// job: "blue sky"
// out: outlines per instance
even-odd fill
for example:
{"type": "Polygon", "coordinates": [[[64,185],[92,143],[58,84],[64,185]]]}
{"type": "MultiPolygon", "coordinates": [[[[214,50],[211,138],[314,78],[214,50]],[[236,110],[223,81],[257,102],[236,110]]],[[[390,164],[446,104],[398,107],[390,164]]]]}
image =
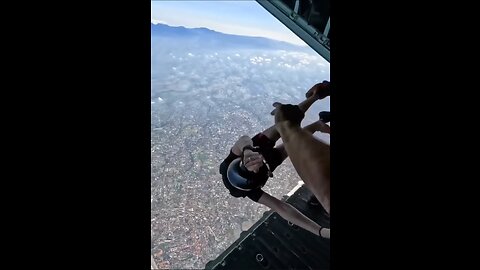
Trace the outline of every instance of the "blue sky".
{"type": "Polygon", "coordinates": [[[285,26],[281,23],[254,0],[232,1],[165,1],[152,1],[151,8],[151,21],[154,23],[164,23],[173,26],[184,26],[189,28],[200,27],[206,27],[220,32],[234,34],[252,36],[260,36],[289,42],[295,44],[307,46],[307,45],[285,26]]]}

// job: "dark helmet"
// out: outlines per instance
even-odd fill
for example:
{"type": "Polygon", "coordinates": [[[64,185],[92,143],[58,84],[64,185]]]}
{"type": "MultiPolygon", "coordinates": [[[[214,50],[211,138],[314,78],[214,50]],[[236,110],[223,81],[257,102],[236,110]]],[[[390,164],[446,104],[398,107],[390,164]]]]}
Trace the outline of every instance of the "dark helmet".
{"type": "Polygon", "coordinates": [[[265,165],[260,168],[258,173],[251,172],[247,170],[242,161],[241,158],[237,158],[231,162],[227,170],[227,177],[231,185],[240,190],[247,191],[262,187],[265,183],[269,177],[269,171],[266,165],[265,165]]]}

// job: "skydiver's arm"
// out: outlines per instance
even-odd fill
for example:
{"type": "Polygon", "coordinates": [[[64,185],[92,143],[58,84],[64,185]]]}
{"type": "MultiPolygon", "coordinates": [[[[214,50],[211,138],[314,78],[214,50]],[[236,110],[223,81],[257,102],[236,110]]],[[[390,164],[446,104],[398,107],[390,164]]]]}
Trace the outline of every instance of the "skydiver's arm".
{"type": "Polygon", "coordinates": [[[288,221],[313,233],[313,234],[321,236],[325,238],[330,238],[330,228],[323,228],[319,225],[303,214],[293,206],[285,202],[281,201],[267,193],[263,193],[258,202],[270,208],[274,211],[278,213],[281,217],[288,221]]]}
{"type": "MultiPolygon", "coordinates": [[[[326,133],[329,133],[329,126],[319,120],[315,122],[302,128],[304,130],[312,134],[318,131],[326,133]],[[328,131],[327,129],[328,126],[328,131]]],[[[283,160],[287,158],[288,156],[288,154],[283,143],[279,145],[280,146],[274,147],[279,150],[282,156],[283,160]]]]}
{"type": "Polygon", "coordinates": [[[298,174],[329,214],[330,212],[330,146],[314,137],[312,134],[302,129],[297,125],[293,125],[285,121],[286,122],[277,123],[277,127],[281,135],[286,152],[288,152],[290,159],[298,174]]]}
{"type": "Polygon", "coordinates": [[[330,126],[328,124],[324,123],[321,121],[319,121],[319,127],[318,131],[321,131],[319,132],[330,134],[330,126]]]}
{"type": "MultiPolygon", "coordinates": [[[[316,84],[307,91],[305,100],[298,104],[299,109],[305,113],[308,112],[307,111],[315,101],[320,100],[330,95],[330,84],[328,81],[324,81],[321,83],[316,84]]],[[[275,142],[281,137],[279,133],[274,126],[273,126],[261,132],[271,140],[275,142]]],[[[275,115],[275,108],[271,113],[271,115],[275,115]]],[[[274,105],[278,102],[275,102],[274,104],[274,105]]]]}
{"type": "Polygon", "coordinates": [[[298,174],[322,205],[327,212],[330,213],[330,146],[314,137],[311,133],[301,128],[300,124],[305,114],[297,106],[288,104],[285,105],[279,104],[276,107],[275,121],[276,127],[280,134],[286,151],[289,155],[290,159],[298,174]]]}

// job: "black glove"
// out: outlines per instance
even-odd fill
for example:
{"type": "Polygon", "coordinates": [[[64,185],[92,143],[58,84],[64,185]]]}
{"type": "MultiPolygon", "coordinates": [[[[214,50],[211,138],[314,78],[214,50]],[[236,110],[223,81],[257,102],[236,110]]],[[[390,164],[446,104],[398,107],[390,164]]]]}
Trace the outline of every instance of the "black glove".
{"type": "Polygon", "coordinates": [[[330,116],[330,112],[326,111],[323,111],[319,113],[319,117],[322,122],[326,123],[330,122],[331,118],[330,116]]]}
{"type": "Polygon", "coordinates": [[[289,121],[297,125],[301,125],[300,124],[303,119],[305,115],[303,111],[300,109],[298,105],[284,104],[286,105],[280,105],[276,106],[275,119],[276,123],[284,121],[289,121]]]}

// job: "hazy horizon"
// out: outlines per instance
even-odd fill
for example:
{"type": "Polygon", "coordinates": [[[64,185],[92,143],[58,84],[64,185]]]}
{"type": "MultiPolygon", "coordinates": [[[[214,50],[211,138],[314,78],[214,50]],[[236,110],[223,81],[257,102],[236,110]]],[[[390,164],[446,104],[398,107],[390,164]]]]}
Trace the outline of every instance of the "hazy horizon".
{"type": "Polygon", "coordinates": [[[299,38],[285,26],[275,18],[255,1],[204,1],[152,1],[151,8],[151,22],[161,22],[173,26],[180,26],[196,28],[205,27],[222,33],[264,37],[297,45],[307,46],[304,41],[299,38]]]}

